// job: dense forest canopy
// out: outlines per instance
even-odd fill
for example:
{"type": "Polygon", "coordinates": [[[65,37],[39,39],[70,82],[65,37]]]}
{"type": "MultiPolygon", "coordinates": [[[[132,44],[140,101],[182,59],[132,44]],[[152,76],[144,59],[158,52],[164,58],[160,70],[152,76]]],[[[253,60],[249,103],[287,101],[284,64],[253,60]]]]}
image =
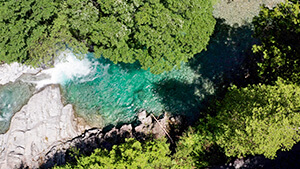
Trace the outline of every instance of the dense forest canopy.
{"type": "Polygon", "coordinates": [[[214,29],[215,21],[212,15],[212,4],[214,0],[188,0],[184,1],[172,0],[122,0],[118,1],[112,0],[68,0],[64,1],[58,0],[29,0],[19,1],[8,0],[0,2],[0,8],[1,12],[0,17],[0,60],[4,61],[8,63],[16,61],[36,66],[42,64],[47,64],[57,55],[58,51],[64,50],[67,47],[71,48],[76,53],[86,53],[88,49],[95,52],[98,57],[104,56],[115,63],[121,62],[130,63],[139,61],[143,69],[149,69],[153,73],[160,73],[171,70],[175,66],[179,67],[182,61],[186,62],[197,53],[201,52],[205,48],[214,29]]]}
{"type": "Polygon", "coordinates": [[[255,53],[263,55],[263,62],[259,64],[260,68],[259,72],[261,77],[269,83],[276,80],[279,77],[289,81],[299,83],[300,71],[299,72],[300,63],[299,65],[300,59],[300,9],[299,0],[291,0],[287,3],[282,3],[272,10],[266,7],[263,7],[259,15],[260,16],[255,17],[253,21],[255,28],[255,32],[254,36],[261,40],[261,45],[254,45],[253,49],[255,53]]]}

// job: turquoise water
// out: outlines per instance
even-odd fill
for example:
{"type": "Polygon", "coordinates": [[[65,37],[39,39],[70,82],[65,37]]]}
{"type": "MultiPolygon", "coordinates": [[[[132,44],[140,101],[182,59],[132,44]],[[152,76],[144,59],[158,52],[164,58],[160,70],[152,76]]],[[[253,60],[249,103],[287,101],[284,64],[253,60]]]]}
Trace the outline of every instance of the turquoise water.
{"type": "Polygon", "coordinates": [[[78,115],[85,118],[92,126],[102,127],[109,124],[114,124],[130,122],[136,118],[136,113],[142,110],[146,110],[157,115],[161,114],[164,111],[169,111],[172,113],[186,114],[191,108],[196,106],[208,93],[213,95],[214,89],[207,80],[207,84],[206,91],[201,92],[193,85],[202,78],[195,71],[185,64],[179,70],[175,69],[173,71],[159,75],[152,74],[148,71],[142,70],[138,64],[115,64],[103,58],[99,59],[95,59],[92,54],[88,54],[88,58],[93,64],[92,69],[97,69],[92,74],[79,78],[74,78],[63,84],[62,89],[64,97],[67,103],[73,104],[78,115]]]}
{"type": "Polygon", "coordinates": [[[0,134],[4,133],[8,130],[10,123],[10,121],[13,115],[22,108],[23,105],[27,103],[29,99],[32,95],[34,91],[34,86],[30,84],[18,81],[14,83],[9,83],[2,86],[0,84],[0,134]]]}

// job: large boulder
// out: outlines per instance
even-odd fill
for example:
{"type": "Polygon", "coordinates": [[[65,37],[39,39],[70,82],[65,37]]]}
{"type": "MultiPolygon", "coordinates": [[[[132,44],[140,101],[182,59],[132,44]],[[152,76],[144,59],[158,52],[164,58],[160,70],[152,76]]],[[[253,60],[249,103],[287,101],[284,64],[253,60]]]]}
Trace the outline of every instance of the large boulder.
{"type": "Polygon", "coordinates": [[[49,86],[44,89],[30,98],[27,104],[18,112],[13,116],[9,130],[4,134],[0,134],[0,168],[10,169],[11,168],[18,168],[21,166],[30,166],[30,168],[38,168],[41,164],[45,162],[44,158],[51,148],[63,142],[71,139],[81,134],[84,130],[90,127],[77,118],[74,117],[74,112],[71,104],[65,106],[62,104],[59,86],[49,86]]]}

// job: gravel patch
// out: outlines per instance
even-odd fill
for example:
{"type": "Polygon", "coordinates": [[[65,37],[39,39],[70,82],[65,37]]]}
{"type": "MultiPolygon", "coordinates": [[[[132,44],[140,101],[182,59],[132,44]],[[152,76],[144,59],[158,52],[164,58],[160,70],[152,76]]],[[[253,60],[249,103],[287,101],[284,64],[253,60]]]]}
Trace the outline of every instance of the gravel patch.
{"type": "Polygon", "coordinates": [[[214,10],[213,14],[216,18],[220,18],[224,19],[227,24],[232,26],[238,24],[236,25],[241,26],[252,22],[253,17],[258,15],[260,10],[260,6],[263,4],[270,8],[277,6],[275,5],[281,2],[285,2],[285,0],[219,0],[220,2],[214,6],[214,10]]]}

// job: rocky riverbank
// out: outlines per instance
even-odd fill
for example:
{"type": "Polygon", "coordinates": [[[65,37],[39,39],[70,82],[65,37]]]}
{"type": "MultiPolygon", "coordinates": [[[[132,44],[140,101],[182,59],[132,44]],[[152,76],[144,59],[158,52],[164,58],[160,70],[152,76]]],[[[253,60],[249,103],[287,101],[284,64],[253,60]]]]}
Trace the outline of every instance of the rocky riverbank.
{"type": "MultiPolygon", "coordinates": [[[[87,130],[82,134],[72,139],[65,142],[52,147],[50,151],[46,153],[45,159],[45,163],[41,165],[41,168],[49,168],[55,165],[61,165],[66,163],[66,161],[70,161],[74,160],[73,154],[73,150],[78,150],[80,154],[90,154],[94,149],[98,148],[102,148],[111,149],[113,145],[119,144],[124,142],[126,138],[135,138],[140,141],[144,140],[148,138],[153,138],[167,137],[169,132],[178,132],[182,126],[182,118],[178,116],[176,117],[171,117],[166,113],[162,117],[158,119],[150,114],[147,115],[146,111],[142,111],[142,112],[138,114],[138,119],[136,120],[137,124],[125,124],[118,127],[107,127],[103,129],[99,129],[95,128],[87,130]]],[[[169,138],[170,142],[172,142],[172,138],[169,138]]]]}
{"type": "Polygon", "coordinates": [[[23,106],[21,110],[15,114],[12,118],[9,130],[4,134],[0,134],[0,168],[18,168],[23,165],[32,168],[38,168],[44,161],[44,157],[48,151],[52,149],[52,147],[56,145],[71,139],[81,134],[85,129],[89,128],[79,119],[74,117],[74,112],[71,104],[64,106],[61,101],[60,90],[58,86],[53,85],[48,87],[31,97],[27,104],[23,106]]]}
{"type": "MultiPolygon", "coordinates": [[[[75,117],[73,108],[71,104],[65,105],[63,104],[59,85],[49,85],[36,91],[26,104],[12,117],[9,130],[5,133],[0,135],[0,168],[38,168],[42,165],[42,168],[48,168],[57,165],[63,164],[70,159],[70,150],[75,148],[79,150],[83,153],[90,153],[96,148],[106,148],[110,149],[114,144],[118,144],[124,142],[125,138],[134,137],[139,140],[143,140],[149,137],[159,138],[165,136],[173,126],[180,126],[181,121],[180,117],[171,117],[167,114],[161,117],[157,117],[147,114],[145,110],[138,114],[138,117],[135,123],[122,125],[117,127],[109,126],[103,129],[92,128],[86,124],[82,118],[75,117]]],[[[4,64],[0,65],[0,81],[2,85],[9,83],[14,83],[25,78],[30,74],[37,74],[41,69],[34,69],[15,63],[10,65],[4,64]]]]}
{"type": "MultiPolygon", "coordinates": [[[[64,164],[68,157],[70,149],[76,148],[83,152],[91,153],[96,148],[102,147],[110,149],[115,144],[119,144],[129,137],[134,137],[139,140],[143,140],[150,136],[156,138],[163,137],[169,132],[172,125],[180,125],[180,117],[173,118],[166,114],[159,118],[152,115],[147,115],[145,111],[140,113],[137,120],[131,124],[126,124],[116,127],[107,127],[103,129],[92,128],[86,124],[83,118],[75,117],[73,107],[71,104],[65,105],[63,104],[59,85],[50,85],[38,89],[36,88],[29,100],[25,102],[25,105],[20,105],[19,110],[15,113],[11,119],[10,126],[7,132],[0,135],[0,168],[21,168],[25,167],[34,168],[38,168],[42,165],[45,169],[55,165],[64,164]]],[[[32,79],[35,80],[37,74],[42,69],[35,69],[15,63],[10,64],[12,65],[4,64],[0,65],[0,85],[7,85],[22,82],[31,84],[32,79]]],[[[8,103],[4,103],[4,108],[11,105],[8,103]]],[[[2,99],[8,99],[3,96],[2,99]]]]}

